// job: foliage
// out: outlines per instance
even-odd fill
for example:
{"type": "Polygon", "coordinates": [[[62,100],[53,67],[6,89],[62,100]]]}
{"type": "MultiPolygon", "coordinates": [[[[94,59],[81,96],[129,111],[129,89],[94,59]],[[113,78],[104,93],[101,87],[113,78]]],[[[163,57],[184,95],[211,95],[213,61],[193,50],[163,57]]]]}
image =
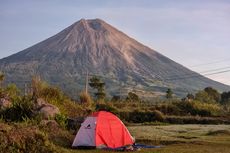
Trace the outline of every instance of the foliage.
{"type": "Polygon", "coordinates": [[[43,87],[45,88],[41,89],[40,93],[40,97],[41,97],[48,101],[54,101],[59,103],[63,103],[64,97],[64,95],[60,89],[55,87],[47,86],[48,87],[43,87]]]}
{"type": "Polygon", "coordinates": [[[32,89],[33,99],[37,99],[37,98],[41,97],[42,93],[42,90],[48,86],[44,81],[43,82],[39,76],[34,76],[32,79],[31,85],[32,89]]]}
{"type": "Polygon", "coordinates": [[[139,102],[140,100],[138,95],[133,92],[129,92],[127,97],[126,100],[126,101],[133,102],[139,102]]]}
{"type": "Polygon", "coordinates": [[[219,103],[221,99],[221,96],[219,92],[215,89],[211,87],[206,87],[205,89],[200,91],[196,93],[195,98],[197,100],[201,102],[210,103],[219,103]]]}
{"type": "Polygon", "coordinates": [[[13,101],[13,105],[10,107],[5,109],[2,113],[2,115],[5,120],[16,121],[22,121],[26,118],[31,118],[33,115],[33,103],[30,97],[19,97],[17,100],[13,101]]]}
{"type": "Polygon", "coordinates": [[[215,89],[211,87],[207,87],[203,90],[207,93],[208,93],[209,96],[213,98],[212,99],[216,100],[214,101],[216,102],[220,102],[221,98],[221,96],[219,92],[215,89]]]}
{"type": "Polygon", "coordinates": [[[163,122],[165,119],[165,117],[163,113],[158,110],[154,110],[153,112],[155,117],[155,120],[158,121],[163,122]]]}
{"type": "Polygon", "coordinates": [[[221,102],[219,103],[224,104],[230,104],[230,91],[226,92],[223,92],[221,95],[221,102]]]}
{"type": "Polygon", "coordinates": [[[167,89],[166,93],[166,97],[167,99],[171,99],[173,97],[173,93],[171,89],[169,89],[171,88],[167,89]]]}
{"type": "Polygon", "coordinates": [[[4,91],[4,92],[8,98],[9,96],[11,100],[16,100],[20,95],[20,91],[15,84],[9,84],[4,91]]]}
{"type": "Polygon", "coordinates": [[[5,76],[1,71],[0,74],[0,83],[4,80],[5,76]]]}
{"type": "Polygon", "coordinates": [[[206,103],[215,103],[215,99],[214,101],[213,97],[210,96],[207,92],[202,90],[202,91],[197,92],[195,96],[195,100],[206,103]]]}
{"type": "Polygon", "coordinates": [[[218,104],[214,104],[204,103],[194,100],[195,101],[188,101],[177,103],[177,106],[182,110],[185,112],[186,112],[192,115],[209,116],[216,116],[221,115],[221,108],[218,104]]]}
{"type": "Polygon", "coordinates": [[[105,89],[105,83],[100,80],[101,79],[95,76],[94,75],[91,79],[90,77],[90,82],[89,84],[91,88],[92,86],[92,88],[97,90],[97,93],[96,91],[95,95],[97,99],[98,100],[102,100],[103,102],[106,96],[105,89]]]}
{"type": "MultiPolygon", "coordinates": [[[[40,152],[43,153],[44,152],[48,153],[55,152],[55,150],[52,144],[52,143],[49,142],[48,137],[46,134],[40,131],[35,127],[26,126],[22,126],[17,124],[13,126],[12,125],[8,126],[5,125],[5,129],[7,127],[7,130],[3,132],[0,132],[0,152],[8,153],[12,152],[14,153],[31,152],[36,153],[40,152]]],[[[4,129],[1,129],[1,131],[4,130],[4,129]]]]}
{"type": "Polygon", "coordinates": [[[192,100],[196,97],[192,94],[190,93],[188,93],[186,97],[187,99],[192,100]]]}
{"type": "Polygon", "coordinates": [[[96,107],[95,110],[98,111],[106,111],[111,112],[115,114],[119,113],[118,112],[117,108],[115,108],[112,104],[108,103],[104,104],[106,103],[99,103],[95,105],[97,106],[96,107]]]}
{"type": "Polygon", "coordinates": [[[164,120],[164,116],[162,112],[155,110],[152,112],[153,111],[149,111],[133,110],[135,111],[127,112],[119,112],[119,116],[123,119],[128,122],[137,123],[151,122],[158,121],[162,121],[164,120]]]}
{"type": "Polygon", "coordinates": [[[65,115],[61,114],[57,114],[55,117],[56,122],[62,127],[65,128],[67,127],[67,117],[65,115]]]}
{"type": "Polygon", "coordinates": [[[121,100],[121,97],[117,95],[114,95],[111,100],[113,102],[117,102],[121,100]]]}
{"type": "Polygon", "coordinates": [[[81,104],[83,104],[90,107],[91,106],[93,102],[89,94],[85,92],[81,92],[79,98],[80,96],[80,100],[81,104]]]}

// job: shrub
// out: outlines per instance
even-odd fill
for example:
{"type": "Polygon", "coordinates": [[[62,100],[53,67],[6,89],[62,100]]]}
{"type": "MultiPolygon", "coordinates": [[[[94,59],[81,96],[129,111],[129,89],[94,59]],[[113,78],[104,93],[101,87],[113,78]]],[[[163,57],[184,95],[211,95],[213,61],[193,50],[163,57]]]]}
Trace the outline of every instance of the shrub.
{"type": "Polygon", "coordinates": [[[90,95],[85,92],[81,92],[80,95],[80,101],[81,103],[86,105],[87,106],[91,106],[92,104],[92,100],[90,96],[90,95]]]}
{"type": "Polygon", "coordinates": [[[64,95],[60,89],[55,87],[51,87],[50,86],[43,88],[40,92],[40,97],[44,98],[46,101],[51,101],[51,100],[56,102],[58,103],[62,103],[64,99],[64,95]]]}
{"type": "Polygon", "coordinates": [[[32,87],[33,94],[33,98],[36,99],[40,97],[41,97],[41,93],[43,89],[47,87],[47,83],[46,83],[43,81],[40,80],[42,79],[38,76],[34,76],[32,79],[31,85],[32,87]]]}
{"type": "Polygon", "coordinates": [[[165,120],[164,114],[161,112],[157,110],[154,110],[153,113],[156,121],[161,121],[161,122],[165,120]]]}
{"type": "Polygon", "coordinates": [[[196,100],[192,101],[188,101],[177,103],[177,105],[180,109],[189,114],[193,115],[208,116],[216,116],[221,115],[221,107],[217,104],[202,103],[198,101],[194,101],[196,100]]]}
{"type": "Polygon", "coordinates": [[[151,111],[145,111],[135,110],[131,112],[119,112],[119,117],[128,122],[137,123],[151,122],[158,121],[164,121],[164,116],[162,112],[155,110],[153,112],[151,111]]]}
{"type": "Polygon", "coordinates": [[[119,113],[118,112],[118,110],[113,106],[111,105],[113,104],[105,103],[107,104],[103,103],[98,103],[97,105],[96,103],[96,107],[95,110],[98,111],[106,111],[111,112],[115,114],[119,113]]]}
{"type": "Polygon", "coordinates": [[[21,98],[16,99],[18,100],[13,101],[13,103],[12,107],[6,108],[2,113],[3,117],[5,120],[16,121],[22,121],[26,118],[31,118],[33,115],[33,103],[30,97],[23,97],[21,98]]]}
{"type": "Polygon", "coordinates": [[[6,88],[4,92],[7,96],[8,97],[12,100],[14,101],[15,100],[19,97],[20,93],[20,91],[15,84],[9,84],[6,88]]]}
{"type": "MultiPolygon", "coordinates": [[[[48,137],[46,134],[38,130],[35,126],[27,127],[17,125],[17,124],[13,126],[11,125],[6,126],[6,124],[5,124],[2,126],[8,129],[3,131],[5,132],[0,132],[0,152],[9,153],[18,153],[27,152],[27,153],[31,152],[35,153],[42,152],[50,153],[52,152],[56,152],[56,151],[52,143],[49,142],[48,137]]],[[[1,131],[3,130],[2,128],[1,131]]]]}
{"type": "Polygon", "coordinates": [[[129,92],[127,97],[126,100],[126,101],[131,102],[139,102],[140,100],[138,95],[133,92],[129,92]]]}
{"type": "Polygon", "coordinates": [[[57,114],[55,117],[56,122],[62,127],[65,128],[67,127],[67,117],[65,115],[61,114],[57,114]]]}

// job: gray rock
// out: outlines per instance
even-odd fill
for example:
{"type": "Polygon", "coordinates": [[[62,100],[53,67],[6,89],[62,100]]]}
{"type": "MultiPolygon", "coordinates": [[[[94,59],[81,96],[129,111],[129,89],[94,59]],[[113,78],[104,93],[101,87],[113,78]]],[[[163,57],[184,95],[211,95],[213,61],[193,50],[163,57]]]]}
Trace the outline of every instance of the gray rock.
{"type": "Polygon", "coordinates": [[[35,110],[36,114],[41,114],[44,119],[54,118],[57,114],[60,114],[60,112],[59,108],[53,105],[48,103],[43,99],[38,99],[36,104],[35,105],[35,110]]]}
{"type": "Polygon", "coordinates": [[[12,104],[12,102],[7,99],[3,98],[1,98],[0,101],[0,108],[2,109],[10,107],[12,104]]]}

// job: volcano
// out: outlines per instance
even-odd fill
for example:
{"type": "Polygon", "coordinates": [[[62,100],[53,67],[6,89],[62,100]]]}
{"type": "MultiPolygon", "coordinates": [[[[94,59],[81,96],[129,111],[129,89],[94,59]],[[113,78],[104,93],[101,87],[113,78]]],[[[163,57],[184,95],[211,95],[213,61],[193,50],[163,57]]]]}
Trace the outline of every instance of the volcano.
{"type": "Polygon", "coordinates": [[[44,80],[63,89],[68,94],[73,97],[83,90],[84,86],[86,71],[91,75],[99,76],[106,84],[106,91],[111,95],[126,94],[130,91],[136,92],[143,96],[153,96],[162,95],[170,87],[176,95],[182,96],[190,92],[194,92],[210,86],[221,91],[230,90],[229,86],[220,83],[207,78],[177,63],[154,50],[140,43],[102,20],[98,19],[87,20],[83,19],[73,24],[57,34],[35,45],[15,54],[0,60],[0,69],[6,76],[5,83],[14,83],[23,88],[25,83],[29,83],[33,75],[38,75],[44,80]]]}

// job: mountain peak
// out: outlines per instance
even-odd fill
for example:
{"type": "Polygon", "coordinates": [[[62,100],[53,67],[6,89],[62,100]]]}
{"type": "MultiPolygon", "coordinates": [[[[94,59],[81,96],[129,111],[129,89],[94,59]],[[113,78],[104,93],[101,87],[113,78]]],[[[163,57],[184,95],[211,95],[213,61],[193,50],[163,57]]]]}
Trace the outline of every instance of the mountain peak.
{"type": "Polygon", "coordinates": [[[190,74],[194,75],[195,73],[187,69],[155,51],[143,45],[107,23],[100,19],[81,19],[55,35],[35,45],[7,58],[0,60],[0,69],[6,73],[8,80],[13,82],[19,80],[21,81],[29,78],[35,74],[39,74],[49,82],[54,84],[58,84],[67,91],[73,91],[71,88],[80,85],[77,83],[82,83],[82,78],[81,74],[87,70],[92,74],[98,74],[110,78],[116,78],[117,81],[107,79],[111,88],[116,87],[118,82],[123,82],[123,83],[138,86],[141,88],[147,87],[157,91],[163,91],[169,87],[180,92],[185,88],[190,91],[205,88],[203,87],[209,86],[218,87],[218,89],[229,89],[229,87],[210,80],[201,76],[198,78],[191,78],[181,81],[161,81],[172,76],[182,76],[190,74]]]}
{"type": "Polygon", "coordinates": [[[112,28],[110,27],[112,26],[108,26],[108,24],[102,20],[97,18],[95,19],[86,19],[82,18],[82,19],[76,22],[71,26],[78,29],[78,30],[82,30],[84,29],[90,31],[90,30],[97,31],[107,31],[112,28]]]}

